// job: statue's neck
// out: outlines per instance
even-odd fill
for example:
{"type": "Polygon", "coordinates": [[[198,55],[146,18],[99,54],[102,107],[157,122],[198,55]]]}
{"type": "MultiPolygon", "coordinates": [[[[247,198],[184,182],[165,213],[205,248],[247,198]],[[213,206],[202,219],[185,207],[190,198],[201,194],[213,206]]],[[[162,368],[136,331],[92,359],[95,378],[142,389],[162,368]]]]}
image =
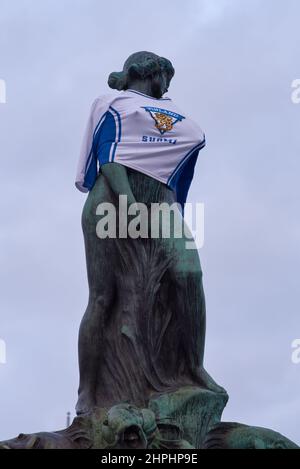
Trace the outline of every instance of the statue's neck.
{"type": "Polygon", "coordinates": [[[151,97],[155,97],[152,90],[152,85],[151,80],[142,80],[144,81],[137,80],[139,81],[132,82],[130,83],[129,88],[131,90],[137,91],[151,97]]]}

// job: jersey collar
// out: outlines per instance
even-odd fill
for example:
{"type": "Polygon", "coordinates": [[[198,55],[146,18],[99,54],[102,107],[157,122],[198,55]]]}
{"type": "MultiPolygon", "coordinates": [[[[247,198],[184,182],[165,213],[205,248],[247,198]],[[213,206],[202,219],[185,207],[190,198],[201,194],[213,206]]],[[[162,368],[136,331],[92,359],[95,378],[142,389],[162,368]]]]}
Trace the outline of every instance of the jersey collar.
{"type": "Polygon", "coordinates": [[[161,101],[167,100],[170,101],[171,99],[167,97],[165,98],[156,98],[140,92],[135,90],[129,89],[128,88],[125,92],[127,91],[128,92],[134,93],[150,99],[152,100],[161,101]]]}

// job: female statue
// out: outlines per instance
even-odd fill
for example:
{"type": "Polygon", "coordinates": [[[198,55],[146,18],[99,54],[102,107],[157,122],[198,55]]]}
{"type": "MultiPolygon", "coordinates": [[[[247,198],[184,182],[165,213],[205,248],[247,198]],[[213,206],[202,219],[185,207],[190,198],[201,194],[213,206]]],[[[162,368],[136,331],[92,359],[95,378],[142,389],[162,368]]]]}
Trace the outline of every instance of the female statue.
{"type": "MultiPolygon", "coordinates": [[[[205,339],[205,301],[202,283],[202,273],[197,249],[187,249],[188,233],[182,214],[199,152],[205,144],[205,136],[201,129],[165,95],[175,72],[170,61],[149,52],[141,52],[131,55],[126,61],[122,72],[110,74],[109,87],[120,91],[118,95],[102,95],[93,103],[83,143],[76,182],[77,189],[89,193],[83,210],[82,223],[85,243],[89,289],[89,302],[79,331],[79,358],[80,376],[79,397],[76,409],[78,414],[88,414],[96,407],[110,407],[121,401],[143,406],[154,393],[168,392],[184,386],[197,386],[217,392],[225,392],[210,377],[203,368],[203,359],[205,339]],[[174,203],[179,205],[171,214],[170,236],[142,237],[134,239],[123,236],[101,238],[97,232],[101,204],[110,202],[120,215],[119,195],[126,196],[126,209],[143,203],[149,210],[153,204],[161,204],[163,216],[174,203]],[[177,237],[175,231],[179,221],[185,228],[181,237],[177,237]]],[[[155,221],[159,221],[149,216],[149,234],[155,221]]],[[[124,229],[120,220],[118,228],[124,229]]]]}
{"type": "Polygon", "coordinates": [[[281,435],[270,430],[233,423],[221,423],[221,416],[228,399],[227,393],[212,380],[203,367],[205,336],[205,301],[202,283],[202,273],[197,249],[191,249],[190,235],[183,218],[184,206],[199,152],[205,143],[204,133],[170,98],[164,97],[175,72],[170,61],[148,52],[139,52],[129,57],[122,72],[109,75],[109,86],[120,91],[119,95],[101,96],[94,102],[83,143],[76,182],[78,189],[89,193],[83,210],[82,223],[85,243],[89,292],[89,301],[79,331],[79,356],[80,380],[77,416],[70,427],[62,431],[29,435],[20,434],[17,438],[0,443],[0,448],[29,449],[55,448],[76,449],[91,448],[144,449],[185,449],[189,448],[226,449],[297,448],[295,444],[281,435]]]}

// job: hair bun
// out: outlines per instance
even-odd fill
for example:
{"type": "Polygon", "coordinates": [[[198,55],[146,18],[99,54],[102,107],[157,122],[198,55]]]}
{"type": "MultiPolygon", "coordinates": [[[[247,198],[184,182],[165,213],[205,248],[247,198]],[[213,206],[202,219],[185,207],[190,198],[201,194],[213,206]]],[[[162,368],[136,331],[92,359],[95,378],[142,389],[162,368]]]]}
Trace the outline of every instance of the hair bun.
{"type": "Polygon", "coordinates": [[[108,80],[108,84],[110,88],[115,89],[119,91],[123,90],[126,88],[127,78],[127,74],[123,72],[114,72],[110,74],[108,80]]]}

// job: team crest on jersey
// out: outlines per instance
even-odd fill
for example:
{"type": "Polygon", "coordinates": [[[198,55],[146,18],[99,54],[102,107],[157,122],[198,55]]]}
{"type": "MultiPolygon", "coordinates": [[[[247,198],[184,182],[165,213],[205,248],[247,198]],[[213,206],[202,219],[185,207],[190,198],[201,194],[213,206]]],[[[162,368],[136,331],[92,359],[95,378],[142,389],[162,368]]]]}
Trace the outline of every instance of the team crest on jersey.
{"type": "Polygon", "coordinates": [[[155,126],[159,131],[162,135],[173,130],[174,125],[178,122],[180,122],[186,118],[171,111],[155,107],[150,107],[146,106],[148,107],[143,107],[151,116],[155,122],[155,126]]]}

